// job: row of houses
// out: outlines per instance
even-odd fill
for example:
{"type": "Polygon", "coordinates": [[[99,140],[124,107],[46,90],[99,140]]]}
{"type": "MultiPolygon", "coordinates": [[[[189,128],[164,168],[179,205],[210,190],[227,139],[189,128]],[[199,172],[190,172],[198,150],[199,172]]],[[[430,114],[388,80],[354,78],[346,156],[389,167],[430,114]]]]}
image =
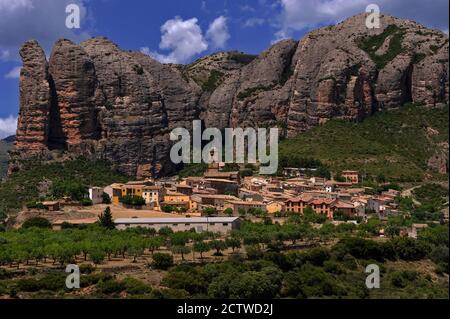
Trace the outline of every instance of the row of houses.
{"type": "Polygon", "coordinates": [[[243,211],[258,209],[269,214],[279,212],[296,213],[303,214],[305,207],[311,207],[317,214],[325,214],[328,218],[333,219],[334,213],[338,211],[351,215],[365,216],[367,212],[373,212],[382,216],[386,216],[398,213],[398,209],[395,198],[400,194],[392,189],[379,195],[367,195],[366,188],[354,186],[359,180],[357,171],[343,171],[342,175],[346,181],[336,181],[314,176],[307,176],[302,170],[295,174],[295,169],[287,169],[288,173],[297,177],[286,179],[282,179],[275,177],[249,177],[241,178],[238,172],[225,172],[220,170],[220,164],[212,162],[209,166],[203,177],[188,177],[181,180],[173,179],[139,181],[122,184],[113,184],[103,189],[93,189],[89,191],[95,205],[101,198],[101,194],[105,191],[111,198],[113,204],[119,205],[122,198],[126,196],[140,196],[146,201],[144,209],[157,210],[164,210],[168,207],[176,208],[180,211],[199,214],[208,208],[213,208],[220,213],[228,209],[232,210],[234,215],[239,215],[243,211]]]}

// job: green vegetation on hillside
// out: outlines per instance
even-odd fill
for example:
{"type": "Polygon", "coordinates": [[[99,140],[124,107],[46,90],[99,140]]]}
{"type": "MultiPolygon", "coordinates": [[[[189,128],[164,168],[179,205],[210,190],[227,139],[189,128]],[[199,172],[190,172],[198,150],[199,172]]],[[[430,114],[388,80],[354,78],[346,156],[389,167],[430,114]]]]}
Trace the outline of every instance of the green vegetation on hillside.
{"type": "Polygon", "coordinates": [[[279,147],[280,161],[294,157],[318,159],[329,167],[334,173],[347,169],[354,169],[367,174],[368,179],[383,176],[387,179],[402,181],[422,181],[427,170],[427,161],[435,152],[437,143],[448,141],[449,128],[448,115],[448,106],[433,109],[410,105],[405,105],[399,109],[381,113],[377,113],[361,122],[357,123],[340,120],[332,120],[322,126],[317,127],[292,139],[284,140],[279,147]],[[434,133],[429,135],[427,128],[432,128],[434,133]]]}
{"type": "Polygon", "coordinates": [[[8,152],[11,148],[12,147],[12,143],[9,143],[3,140],[0,140],[0,180],[5,176],[7,172],[8,162],[8,152]]]}
{"type": "Polygon", "coordinates": [[[101,161],[90,161],[83,159],[77,159],[62,163],[40,164],[31,163],[31,162],[24,163],[24,167],[20,171],[13,174],[4,182],[0,184],[0,207],[7,210],[21,208],[24,203],[35,202],[48,196],[57,195],[69,196],[77,194],[76,190],[90,186],[105,186],[115,182],[124,182],[127,180],[124,176],[113,171],[108,163],[101,161]]]}
{"type": "Polygon", "coordinates": [[[206,82],[202,83],[202,88],[204,91],[213,92],[220,84],[224,75],[222,72],[216,70],[212,70],[206,82]]]}
{"type": "Polygon", "coordinates": [[[363,50],[368,53],[371,58],[376,64],[379,69],[382,69],[390,62],[399,54],[403,51],[402,42],[404,34],[404,30],[396,25],[389,25],[380,35],[370,36],[365,37],[359,40],[358,43],[359,48],[363,50]],[[384,43],[388,37],[390,37],[389,46],[385,53],[381,55],[376,54],[376,53],[384,43]]]}
{"type": "Polygon", "coordinates": [[[247,98],[251,97],[261,92],[269,91],[269,90],[273,89],[276,85],[275,83],[267,86],[261,85],[259,85],[255,87],[249,88],[239,93],[237,97],[239,101],[240,100],[243,100],[247,98]]]}
{"type": "Polygon", "coordinates": [[[448,206],[449,194],[449,190],[446,188],[438,184],[431,183],[415,188],[412,192],[412,197],[407,197],[399,198],[400,207],[402,211],[410,213],[415,222],[421,222],[434,220],[435,221],[439,221],[443,220],[443,216],[442,209],[448,206]]]}

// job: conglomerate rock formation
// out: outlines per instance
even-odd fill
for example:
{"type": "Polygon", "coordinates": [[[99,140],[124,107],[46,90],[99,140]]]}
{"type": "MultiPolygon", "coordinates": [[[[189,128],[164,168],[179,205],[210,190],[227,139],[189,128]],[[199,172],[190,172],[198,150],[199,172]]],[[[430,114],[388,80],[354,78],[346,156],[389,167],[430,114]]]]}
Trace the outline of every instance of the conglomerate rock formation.
{"type": "Polygon", "coordinates": [[[338,24],[311,32],[299,41],[289,40],[280,41],[257,57],[237,52],[223,52],[207,56],[189,65],[165,65],[140,52],[125,52],[106,38],[93,38],[78,45],[64,38],[55,44],[49,62],[37,41],[26,41],[20,52],[23,62],[20,80],[20,111],[15,149],[11,152],[10,172],[20,169],[20,161],[29,159],[52,160],[75,156],[109,160],[122,172],[139,178],[169,174],[176,169],[169,159],[170,144],[169,133],[175,127],[191,128],[193,119],[201,119],[206,127],[279,127],[285,136],[292,137],[334,118],[361,120],[375,112],[400,107],[406,103],[433,105],[448,102],[449,93],[448,64],[448,36],[439,31],[428,29],[415,22],[382,15],[381,28],[369,30],[365,24],[366,14],[360,14],[338,24]]]}

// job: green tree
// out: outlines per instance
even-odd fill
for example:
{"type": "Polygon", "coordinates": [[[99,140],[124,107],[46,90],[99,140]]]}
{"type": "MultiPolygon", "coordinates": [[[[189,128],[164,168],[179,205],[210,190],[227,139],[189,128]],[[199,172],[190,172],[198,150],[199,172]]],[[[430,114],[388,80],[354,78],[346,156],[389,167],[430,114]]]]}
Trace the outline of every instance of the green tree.
{"type": "Polygon", "coordinates": [[[243,208],[239,208],[238,211],[239,216],[244,217],[247,213],[247,211],[243,208]]]}
{"type": "Polygon", "coordinates": [[[216,209],[212,207],[208,207],[208,208],[203,209],[202,214],[204,216],[213,216],[217,214],[217,210],[216,209]]]}
{"type": "Polygon", "coordinates": [[[147,242],[147,247],[150,251],[153,256],[154,252],[154,251],[159,249],[164,243],[164,239],[161,237],[152,237],[154,238],[150,238],[147,242]]]}
{"type": "Polygon", "coordinates": [[[97,265],[103,262],[106,256],[106,255],[103,250],[102,250],[98,248],[94,248],[90,251],[89,255],[93,263],[97,265]]]}
{"type": "Polygon", "coordinates": [[[200,253],[200,258],[203,259],[203,253],[210,251],[210,246],[206,243],[202,241],[198,241],[200,242],[195,242],[193,246],[193,250],[196,252],[200,253]]]}
{"type": "Polygon", "coordinates": [[[108,229],[114,229],[115,227],[112,214],[109,205],[99,217],[99,221],[101,225],[102,226],[108,229]]]}
{"type": "Polygon", "coordinates": [[[240,249],[241,247],[241,240],[238,238],[233,237],[230,237],[226,238],[225,242],[228,247],[232,249],[233,253],[236,249],[240,249]]]}
{"type": "Polygon", "coordinates": [[[233,209],[231,208],[226,208],[223,212],[224,214],[228,216],[232,216],[233,214],[233,209]]]}
{"type": "Polygon", "coordinates": [[[163,228],[159,229],[158,234],[161,236],[167,237],[173,234],[175,232],[169,227],[161,227],[163,228]]]}
{"type": "Polygon", "coordinates": [[[191,251],[189,247],[184,245],[178,245],[176,246],[172,246],[171,249],[172,253],[181,255],[183,261],[186,259],[183,257],[191,251]]]}
{"type": "Polygon", "coordinates": [[[102,197],[102,203],[105,204],[111,204],[112,202],[110,197],[107,193],[103,192],[102,197]]]}
{"type": "Polygon", "coordinates": [[[176,211],[176,208],[172,206],[162,206],[161,210],[164,212],[168,213],[172,213],[172,212],[176,211]]]}
{"type": "Polygon", "coordinates": [[[139,238],[134,238],[134,239],[130,241],[130,246],[128,250],[129,254],[131,254],[133,257],[133,262],[134,264],[137,260],[137,258],[143,255],[144,251],[145,244],[141,237],[137,237],[139,238]]]}
{"type": "Polygon", "coordinates": [[[218,256],[222,256],[222,251],[226,249],[227,247],[226,243],[224,241],[218,240],[214,240],[209,243],[209,244],[212,249],[216,250],[215,254],[213,255],[218,256]]]}

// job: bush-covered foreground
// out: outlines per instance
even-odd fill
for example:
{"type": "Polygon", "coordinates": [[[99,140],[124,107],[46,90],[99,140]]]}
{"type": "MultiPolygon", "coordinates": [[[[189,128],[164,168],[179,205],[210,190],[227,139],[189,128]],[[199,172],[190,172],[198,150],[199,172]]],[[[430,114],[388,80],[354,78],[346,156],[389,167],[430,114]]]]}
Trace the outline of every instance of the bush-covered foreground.
{"type": "Polygon", "coordinates": [[[336,227],[328,223],[318,229],[303,221],[294,219],[284,225],[244,222],[242,228],[226,237],[211,233],[179,232],[175,233],[167,228],[157,232],[152,229],[138,229],[123,231],[109,230],[96,225],[84,229],[70,228],[57,232],[43,228],[29,228],[0,233],[0,295],[12,297],[39,298],[220,298],[448,298],[448,252],[449,232],[448,225],[434,225],[420,232],[418,239],[395,237],[384,240],[363,238],[367,232],[362,232],[359,226],[344,224],[336,227]],[[80,290],[70,291],[65,288],[65,265],[71,263],[79,264],[82,272],[80,290]],[[381,270],[381,289],[368,290],[365,285],[365,267],[369,264],[378,264],[381,270]],[[144,277],[157,274],[162,279],[159,285],[152,285],[141,276],[123,275],[120,269],[113,270],[116,262],[136,266],[144,277]]]}

